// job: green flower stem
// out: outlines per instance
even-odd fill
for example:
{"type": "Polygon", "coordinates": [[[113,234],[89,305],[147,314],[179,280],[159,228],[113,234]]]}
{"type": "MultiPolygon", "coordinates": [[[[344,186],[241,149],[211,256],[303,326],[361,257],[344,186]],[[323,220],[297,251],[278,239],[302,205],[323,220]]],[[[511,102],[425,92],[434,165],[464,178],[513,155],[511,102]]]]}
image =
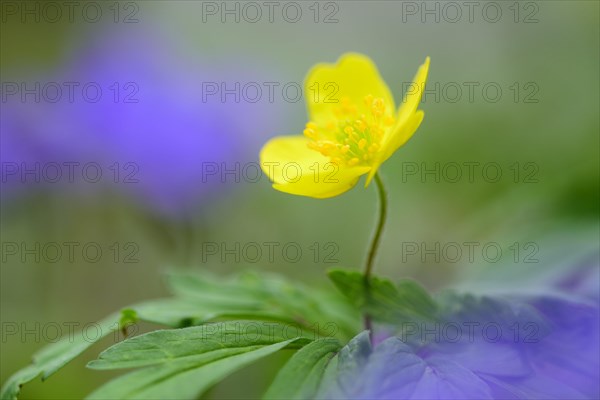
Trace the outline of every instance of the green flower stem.
{"type": "Polygon", "coordinates": [[[385,224],[387,213],[387,194],[383,183],[378,173],[376,173],[374,177],[377,187],[379,196],[380,206],[379,218],[376,230],[372,240],[366,264],[364,275],[366,281],[369,281],[372,271],[376,254],[378,249],[381,237],[385,224]]]}
{"type": "MultiPolygon", "coordinates": [[[[370,292],[370,279],[375,259],[384,227],[387,215],[387,194],[383,182],[377,172],[374,177],[378,191],[380,207],[379,218],[375,233],[373,237],[369,251],[364,273],[365,287],[365,293],[367,298],[367,302],[369,302],[370,292]]],[[[367,312],[364,316],[364,328],[370,332],[371,342],[373,337],[373,333],[371,317],[367,312]]]]}

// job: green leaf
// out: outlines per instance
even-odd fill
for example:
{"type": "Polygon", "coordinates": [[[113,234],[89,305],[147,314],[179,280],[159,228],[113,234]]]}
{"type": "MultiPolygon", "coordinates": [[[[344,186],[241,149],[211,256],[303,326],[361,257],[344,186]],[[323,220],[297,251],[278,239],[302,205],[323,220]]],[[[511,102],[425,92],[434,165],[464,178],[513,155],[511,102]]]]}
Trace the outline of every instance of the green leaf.
{"type": "Polygon", "coordinates": [[[334,336],[346,340],[354,335],[360,322],[358,313],[344,297],[334,292],[317,290],[293,283],[275,275],[267,275],[249,272],[227,277],[215,277],[203,272],[171,272],[168,278],[170,288],[175,293],[175,297],[147,301],[132,305],[98,323],[101,334],[87,340],[85,336],[80,334],[49,345],[35,356],[32,365],[18,372],[6,382],[1,391],[2,398],[16,398],[21,385],[30,381],[40,374],[45,379],[104,337],[118,329],[127,337],[127,327],[140,320],[176,328],[200,325],[212,321],[232,319],[271,321],[296,326],[313,331],[313,337],[334,336]]]}
{"type": "Polygon", "coordinates": [[[296,282],[291,282],[278,276],[249,271],[226,278],[217,278],[205,272],[178,272],[169,273],[169,285],[178,298],[194,304],[197,310],[194,320],[201,323],[211,320],[236,317],[241,318],[263,319],[288,323],[298,323],[307,328],[315,324],[322,326],[328,324],[335,324],[337,337],[348,341],[359,328],[360,316],[345,298],[337,293],[307,287],[296,282]]]}
{"type": "Polygon", "coordinates": [[[328,271],[328,275],[338,289],[351,300],[356,307],[364,313],[368,314],[376,321],[398,324],[408,320],[421,319],[435,319],[437,307],[434,301],[428,293],[414,281],[404,279],[397,287],[389,280],[377,277],[371,277],[367,284],[363,274],[357,271],[335,269],[328,271]]]}
{"type": "Polygon", "coordinates": [[[0,393],[0,399],[5,400],[16,400],[19,393],[22,385],[33,380],[43,372],[43,370],[39,365],[31,364],[26,367],[18,371],[9,378],[4,384],[0,393]]]}
{"type": "Polygon", "coordinates": [[[329,399],[330,397],[328,394],[337,390],[338,386],[337,377],[337,373],[339,361],[339,354],[332,357],[326,367],[321,380],[321,383],[317,392],[314,397],[316,399],[329,399]]]}
{"type": "MultiPolygon", "coordinates": [[[[46,346],[33,356],[32,364],[18,371],[5,382],[0,393],[0,399],[16,399],[22,385],[31,381],[40,375],[45,380],[97,342],[115,331],[126,328],[141,319],[150,322],[155,322],[154,319],[147,319],[139,315],[135,309],[138,306],[132,306],[119,313],[115,313],[94,324],[93,334],[86,335],[83,331],[65,337],[57,342],[46,346]]],[[[171,299],[155,300],[155,305],[164,302],[167,306],[171,299]]],[[[139,307],[146,313],[151,314],[146,307],[139,307]]],[[[165,318],[160,322],[173,322],[165,318]]],[[[168,323],[167,326],[172,326],[168,323]]]]}
{"type": "Polygon", "coordinates": [[[88,367],[96,369],[115,369],[137,367],[148,367],[130,373],[108,383],[90,395],[90,399],[104,399],[108,398],[131,399],[196,398],[213,385],[231,373],[259,359],[284,348],[298,348],[311,341],[306,337],[300,336],[288,338],[287,326],[257,321],[231,321],[181,329],[156,331],[129,339],[113,346],[100,354],[99,359],[89,363],[88,367]]]}
{"type": "Polygon", "coordinates": [[[360,377],[364,368],[367,363],[372,352],[372,349],[369,332],[363,331],[350,340],[331,360],[324,373],[321,386],[313,398],[318,399],[345,398],[358,398],[347,393],[345,389],[356,385],[358,377],[360,377]]]}
{"type": "Polygon", "coordinates": [[[398,296],[397,301],[406,307],[425,317],[433,318],[438,308],[435,302],[426,290],[415,281],[406,279],[400,281],[397,286],[398,296]]]}
{"type": "Polygon", "coordinates": [[[258,321],[227,321],[180,329],[158,330],[131,338],[116,344],[101,353],[98,359],[90,362],[88,366],[94,369],[113,369],[137,367],[163,363],[173,359],[198,354],[228,347],[239,347],[274,344],[290,339],[302,338],[309,341],[309,336],[303,336],[303,332],[295,330],[290,331],[290,326],[281,324],[258,321]]]}
{"type": "Polygon", "coordinates": [[[212,321],[226,319],[245,319],[275,321],[285,323],[298,323],[292,318],[259,310],[247,310],[234,307],[230,308],[221,306],[209,305],[197,299],[187,298],[170,298],[164,299],[151,300],[132,306],[142,320],[172,327],[179,328],[200,325],[212,321]]]}
{"type": "Polygon", "coordinates": [[[110,382],[91,394],[87,399],[163,399],[167,398],[188,399],[195,399],[212,386],[230,374],[261,358],[269,355],[289,345],[294,339],[266,346],[251,346],[244,349],[225,349],[217,350],[206,357],[197,357],[186,360],[169,362],[164,364],[135,371],[110,382]]]}
{"type": "Polygon", "coordinates": [[[93,336],[89,336],[82,333],[68,336],[62,339],[57,342],[47,346],[34,355],[32,364],[17,372],[7,380],[0,392],[0,399],[16,399],[20,391],[20,387],[24,384],[33,380],[41,374],[42,380],[46,379],[98,341],[119,328],[120,313],[115,313],[95,324],[96,329],[93,336]]]}
{"type": "Polygon", "coordinates": [[[369,332],[367,331],[363,331],[356,336],[347,344],[342,348],[338,355],[338,362],[336,374],[336,382],[338,386],[343,387],[350,386],[358,375],[358,373],[364,366],[367,362],[372,350],[369,332]]]}
{"type": "Polygon", "coordinates": [[[82,333],[67,337],[43,349],[34,356],[34,363],[43,367],[44,373],[41,379],[46,379],[84,351],[100,340],[119,328],[120,313],[115,313],[95,324],[98,334],[91,337],[82,333]]]}
{"type": "Polygon", "coordinates": [[[279,373],[265,395],[264,399],[299,399],[314,398],[320,386],[322,378],[331,360],[339,350],[341,346],[339,341],[335,339],[319,339],[307,345],[294,354],[279,373]]]}

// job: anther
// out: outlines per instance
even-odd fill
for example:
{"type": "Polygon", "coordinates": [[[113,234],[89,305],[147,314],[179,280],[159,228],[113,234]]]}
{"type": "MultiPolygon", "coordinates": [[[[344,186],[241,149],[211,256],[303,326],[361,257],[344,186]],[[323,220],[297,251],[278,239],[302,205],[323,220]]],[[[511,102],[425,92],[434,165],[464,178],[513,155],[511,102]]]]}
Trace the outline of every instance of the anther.
{"type": "Polygon", "coordinates": [[[350,166],[353,166],[357,165],[360,161],[360,159],[356,157],[355,157],[351,159],[350,159],[347,164],[350,166]]]}

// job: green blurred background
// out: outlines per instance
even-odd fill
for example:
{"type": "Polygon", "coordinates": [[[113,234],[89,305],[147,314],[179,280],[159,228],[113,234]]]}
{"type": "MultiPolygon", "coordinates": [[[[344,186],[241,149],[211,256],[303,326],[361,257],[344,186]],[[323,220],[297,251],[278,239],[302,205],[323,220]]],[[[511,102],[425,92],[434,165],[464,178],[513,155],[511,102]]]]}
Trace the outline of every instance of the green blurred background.
{"type": "MultiPolygon", "coordinates": [[[[136,10],[137,24],[114,24],[107,3],[100,3],[107,16],[99,23],[87,23],[75,14],[75,22],[22,22],[19,15],[2,14],[1,53],[2,82],[24,79],[27,72],[57,71],[91,40],[119,29],[120,36],[150,31],[169,39],[181,54],[219,65],[226,64],[245,81],[301,82],[309,68],[317,62],[334,62],[343,52],[354,51],[370,55],[399,103],[405,87],[427,55],[432,58],[428,90],[421,107],[427,115],[416,136],[382,167],[381,173],[389,189],[390,213],[376,272],[391,278],[413,277],[434,291],[468,282],[491,282],[508,285],[534,281],[553,265],[564,267],[590,257],[597,263],[599,186],[599,2],[591,1],[496,2],[503,15],[493,23],[496,7],[478,1],[470,22],[467,7],[457,2],[463,15],[455,23],[455,10],[440,2],[367,1],[297,2],[304,15],[296,24],[286,21],[281,11],[287,2],[280,2],[270,23],[264,6],[262,19],[253,23],[231,16],[222,24],[220,15],[205,15],[207,1],[144,1],[119,3],[122,14],[136,10]],[[402,254],[408,241],[432,247],[453,242],[499,243],[507,253],[500,262],[489,263],[476,254],[474,263],[402,254]],[[439,183],[432,176],[406,175],[406,167],[467,162],[496,163],[503,175],[497,182],[490,182],[477,166],[472,183],[464,176],[455,184],[442,173],[439,183]],[[523,252],[516,261],[508,248],[513,242],[537,244],[536,264],[523,263],[523,252]],[[502,88],[502,96],[493,103],[481,89],[490,83],[502,88]],[[473,100],[469,99],[465,82],[476,82],[473,100]],[[440,12],[436,14],[420,15],[422,6],[440,12]],[[462,87],[462,96],[455,102],[455,85],[462,87]],[[337,22],[323,23],[329,13],[337,22]],[[320,11],[315,24],[315,7],[320,11]]],[[[375,188],[364,190],[361,184],[343,196],[327,200],[296,197],[274,191],[264,177],[257,182],[233,182],[182,218],[173,218],[154,211],[112,186],[91,192],[62,187],[30,185],[16,195],[2,196],[1,241],[33,243],[80,241],[135,243],[140,247],[136,263],[114,262],[107,256],[98,263],[34,263],[7,256],[1,267],[1,319],[3,326],[0,381],[28,363],[33,352],[44,345],[44,335],[5,335],[9,324],[90,323],[127,304],[166,295],[160,271],[172,266],[210,270],[222,274],[249,268],[276,272],[300,281],[325,285],[324,269],[334,266],[361,268],[377,210],[375,188]],[[259,262],[221,262],[217,256],[203,258],[202,243],[247,244],[253,242],[297,243],[304,252],[300,262],[289,262],[278,251],[272,263],[264,255],[259,262]],[[334,264],[323,257],[329,242],[335,243],[334,264]],[[316,263],[311,248],[316,242],[321,251],[316,263]]],[[[255,105],[258,118],[249,118],[243,140],[252,142],[250,160],[257,160],[257,151],[268,136],[301,133],[306,121],[305,102],[288,103],[276,97],[274,104],[262,101],[255,105]]],[[[110,375],[84,369],[84,364],[112,341],[106,340],[47,382],[26,385],[22,398],[81,398],[110,375]]],[[[256,398],[283,359],[284,354],[243,370],[211,391],[211,398],[256,398]]],[[[240,13],[248,2],[238,2],[240,13]]],[[[232,10],[236,2],[226,2],[232,10]]]]}

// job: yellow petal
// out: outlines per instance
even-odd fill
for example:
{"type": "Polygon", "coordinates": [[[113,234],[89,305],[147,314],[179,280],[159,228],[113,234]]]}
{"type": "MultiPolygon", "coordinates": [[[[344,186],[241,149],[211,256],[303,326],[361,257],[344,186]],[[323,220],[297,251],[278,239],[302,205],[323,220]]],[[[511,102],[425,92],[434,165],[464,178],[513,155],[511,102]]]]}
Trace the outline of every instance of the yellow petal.
{"type": "Polygon", "coordinates": [[[421,100],[428,74],[430,62],[430,58],[428,56],[424,62],[420,67],[407,91],[399,108],[398,115],[397,126],[402,124],[412,117],[416,110],[421,100]]]}
{"type": "Polygon", "coordinates": [[[280,191],[292,194],[320,198],[334,197],[352,188],[357,182],[360,176],[369,172],[370,167],[340,167],[318,152],[307,148],[308,138],[297,136],[283,136],[274,138],[267,142],[260,153],[260,164],[263,171],[273,183],[273,187],[280,191]]]}
{"type": "Polygon", "coordinates": [[[387,160],[396,150],[409,140],[419,127],[424,117],[424,112],[420,110],[415,112],[409,120],[402,125],[396,127],[389,139],[382,148],[366,181],[365,188],[369,185],[371,180],[374,176],[381,164],[387,160]]]}
{"type": "Polygon", "coordinates": [[[397,121],[393,128],[387,131],[382,141],[380,150],[374,163],[373,168],[367,178],[365,186],[368,186],[371,180],[381,164],[387,160],[395,151],[409,140],[418,128],[423,120],[424,114],[422,111],[417,111],[425,86],[428,74],[430,62],[430,58],[428,56],[424,63],[420,67],[415,76],[411,85],[408,89],[400,106],[398,112],[397,121]]]}
{"type": "Polygon", "coordinates": [[[321,199],[334,197],[344,193],[354,187],[359,180],[360,176],[368,172],[371,168],[362,167],[354,169],[361,171],[356,175],[358,171],[346,171],[342,174],[341,172],[335,175],[335,179],[337,179],[339,183],[315,183],[312,176],[302,178],[299,182],[292,184],[273,184],[273,188],[285,193],[310,197],[321,199]]]}
{"type": "Polygon", "coordinates": [[[367,95],[371,95],[375,98],[382,98],[385,102],[389,116],[393,115],[395,107],[393,98],[389,89],[381,77],[375,65],[370,58],[364,55],[355,53],[346,53],[334,64],[321,63],[314,66],[309,72],[305,81],[305,95],[310,120],[320,125],[325,125],[336,118],[335,110],[340,108],[343,101],[347,101],[358,107],[358,113],[368,113],[370,109],[364,104],[364,99],[367,95]]]}

